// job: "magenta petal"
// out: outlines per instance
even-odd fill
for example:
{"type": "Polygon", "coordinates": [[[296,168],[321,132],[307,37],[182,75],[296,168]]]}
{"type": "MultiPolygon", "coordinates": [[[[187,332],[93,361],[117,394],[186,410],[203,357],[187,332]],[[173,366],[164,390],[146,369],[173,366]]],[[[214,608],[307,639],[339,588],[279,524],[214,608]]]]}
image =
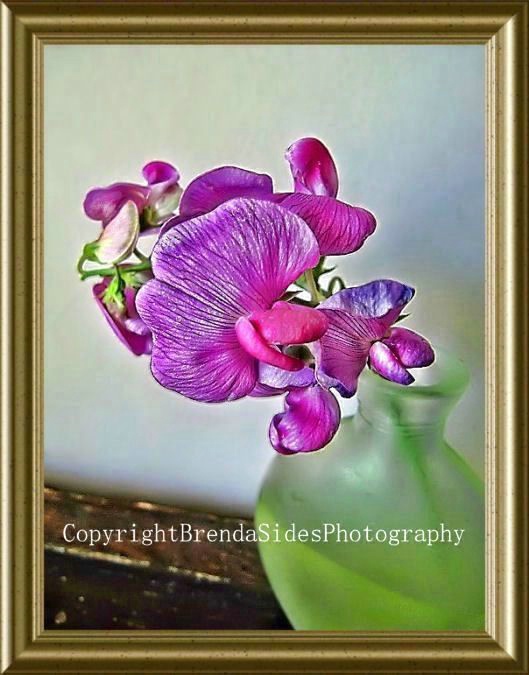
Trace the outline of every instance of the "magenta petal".
{"type": "Polygon", "coordinates": [[[258,381],[250,396],[257,397],[273,396],[281,394],[289,390],[307,387],[315,383],[314,370],[307,366],[296,372],[289,372],[261,362],[259,366],[258,381]]]}
{"type": "Polygon", "coordinates": [[[369,352],[369,368],[385,379],[403,385],[410,385],[414,380],[413,376],[408,372],[396,356],[387,345],[382,342],[375,342],[372,346],[369,352]]]}
{"type": "Polygon", "coordinates": [[[294,188],[296,192],[333,197],[336,197],[338,189],[338,176],[335,164],[326,146],[316,138],[302,138],[293,143],[286,151],[285,157],[289,163],[294,181],[294,188]]]}
{"type": "Polygon", "coordinates": [[[150,354],[152,349],[152,337],[150,331],[140,318],[136,311],[135,302],[136,291],[131,288],[126,288],[124,293],[125,297],[125,308],[121,310],[117,308],[109,308],[103,301],[103,296],[110,282],[110,278],[108,277],[101,282],[94,285],[93,290],[93,295],[105,318],[115,334],[118,338],[133,354],[137,355],[150,354]]]}
{"type": "Polygon", "coordinates": [[[435,358],[434,352],[430,344],[425,338],[407,328],[397,327],[392,329],[389,337],[384,339],[383,341],[397,357],[404,367],[408,368],[425,367],[431,365],[435,358]]]}
{"type": "Polygon", "coordinates": [[[180,175],[177,169],[172,165],[166,162],[154,160],[148,163],[142,168],[142,174],[149,186],[159,183],[166,182],[176,183],[180,179],[180,175]]]}
{"type": "Polygon", "coordinates": [[[324,314],[315,309],[278,300],[269,310],[260,310],[251,314],[249,318],[258,331],[269,343],[285,345],[294,344],[301,344],[318,340],[325,332],[329,323],[324,314]]]}
{"type": "Polygon", "coordinates": [[[190,183],[183,193],[180,205],[180,215],[184,217],[189,218],[208,213],[224,202],[237,197],[257,198],[264,198],[272,194],[273,188],[272,179],[267,174],[260,174],[237,167],[229,166],[224,166],[209,171],[199,176],[190,183]]]}
{"type": "Polygon", "coordinates": [[[91,219],[102,222],[105,225],[116,216],[121,207],[128,201],[134,201],[140,213],[146,205],[149,195],[149,188],[131,183],[117,183],[103,188],[95,188],[87,193],[83,205],[85,213],[91,219]]]}
{"type": "Polygon", "coordinates": [[[319,450],[329,443],[339,428],[340,418],[340,409],[337,401],[332,393],[318,386],[314,386],[289,392],[285,400],[285,412],[275,415],[269,429],[269,435],[270,441],[276,451],[282,454],[292,454],[319,450]]]}
{"type": "Polygon", "coordinates": [[[154,333],[152,372],[161,384],[190,398],[215,402],[239,398],[251,392],[257,381],[257,362],[239,343],[235,329],[238,319],[260,309],[269,309],[303,271],[316,265],[320,257],[317,242],[305,222],[279,206],[254,200],[238,199],[224,204],[209,214],[186,221],[162,235],[155,246],[152,257],[155,280],[145,285],[138,294],[137,306],[141,317],[154,333]]]}
{"type": "Polygon", "coordinates": [[[304,365],[303,361],[284,354],[278,349],[269,344],[260,333],[249,318],[245,317],[240,317],[236,323],[235,327],[235,331],[240,344],[247,353],[256,359],[267,364],[293,372],[301,370],[304,365]]]}
{"type": "Polygon", "coordinates": [[[330,197],[307,194],[293,193],[281,199],[281,205],[303,218],[315,234],[320,247],[321,255],[338,255],[351,253],[359,249],[370,235],[375,231],[376,225],[375,217],[368,211],[362,208],[349,205],[330,197]]]}

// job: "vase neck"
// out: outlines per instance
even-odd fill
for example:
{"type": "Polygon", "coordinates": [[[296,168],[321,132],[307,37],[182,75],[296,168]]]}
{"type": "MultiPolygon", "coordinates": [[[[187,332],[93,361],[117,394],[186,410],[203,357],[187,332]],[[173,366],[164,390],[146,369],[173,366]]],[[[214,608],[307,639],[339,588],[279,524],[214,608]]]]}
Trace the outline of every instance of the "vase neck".
{"type": "Polygon", "coordinates": [[[368,371],[363,375],[359,384],[359,415],[366,422],[377,429],[387,431],[398,430],[401,435],[414,436],[442,436],[448,415],[462,394],[468,382],[468,373],[462,363],[442,351],[438,350],[435,364],[423,372],[417,382],[407,388],[387,381],[368,371]]]}

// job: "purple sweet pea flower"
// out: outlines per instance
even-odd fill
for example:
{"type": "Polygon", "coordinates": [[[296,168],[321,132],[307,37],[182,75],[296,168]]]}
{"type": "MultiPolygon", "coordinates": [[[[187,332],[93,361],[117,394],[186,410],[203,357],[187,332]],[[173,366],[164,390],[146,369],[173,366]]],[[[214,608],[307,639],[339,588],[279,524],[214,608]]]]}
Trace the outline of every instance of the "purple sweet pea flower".
{"type": "Polygon", "coordinates": [[[274,416],[269,429],[269,437],[272,445],[277,452],[287,455],[303,452],[311,452],[321,449],[331,441],[339,427],[340,421],[340,410],[337,400],[331,392],[316,384],[305,388],[290,391],[285,398],[285,411],[274,416]]]}
{"type": "Polygon", "coordinates": [[[138,313],[153,332],[152,374],[162,385],[194,400],[216,402],[238,399],[251,393],[259,382],[259,362],[290,371],[303,371],[305,363],[281,350],[285,344],[298,344],[320,339],[327,327],[327,321],[316,308],[288,305],[280,300],[289,285],[307,269],[317,265],[320,255],[316,239],[303,220],[280,206],[260,200],[235,199],[222,204],[210,213],[190,219],[162,234],[154,248],[152,258],[154,278],[141,289],[137,298],[138,313]]]}
{"type": "Polygon", "coordinates": [[[123,292],[123,302],[121,306],[113,300],[108,300],[105,296],[111,281],[111,277],[106,277],[101,281],[93,286],[93,295],[105,318],[117,337],[131,352],[137,356],[151,353],[152,347],[152,337],[150,331],[137,312],[135,304],[137,289],[130,287],[126,287],[123,292]]]}
{"type": "Polygon", "coordinates": [[[142,172],[147,184],[146,186],[133,183],[115,183],[107,187],[91,189],[86,195],[83,206],[86,215],[91,219],[101,222],[104,228],[114,218],[127,201],[133,201],[147,225],[156,225],[173,212],[177,206],[182,191],[178,183],[180,175],[177,169],[170,164],[160,161],[153,161],[144,166],[142,172]]]}
{"type": "Polygon", "coordinates": [[[334,387],[344,398],[355,395],[359,375],[366,365],[386,379],[407,385],[413,382],[414,378],[406,369],[430,365],[434,359],[433,349],[424,338],[406,329],[391,327],[414,295],[414,289],[398,282],[389,280],[377,280],[361,286],[345,289],[337,293],[319,305],[319,309],[328,319],[329,327],[323,337],[312,346],[316,362],[316,378],[324,388],[334,387]]]}
{"type": "Polygon", "coordinates": [[[338,185],[337,175],[332,158],[323,144],[315,139],[302,139],[292,145],[287,153],[297,188],[304,190],[293,193],[274,193],[272,180],[270,176],[231,166],[218,167],[195,178],[184,191],[181,199],[179,215],[168,220],[164,225],[162,232],[178,226],[188,218],[206,214],[221,204],[236,197],[247,197],[277,203],[299,216],[308,224],[316,237],[322,256],[347,254],[359,249],[376,228],[376,220],[370,212],[362,208],[349,205],[334,198],[338,185]],[[316,173],[320,176],[317,180],[316,173]]]}

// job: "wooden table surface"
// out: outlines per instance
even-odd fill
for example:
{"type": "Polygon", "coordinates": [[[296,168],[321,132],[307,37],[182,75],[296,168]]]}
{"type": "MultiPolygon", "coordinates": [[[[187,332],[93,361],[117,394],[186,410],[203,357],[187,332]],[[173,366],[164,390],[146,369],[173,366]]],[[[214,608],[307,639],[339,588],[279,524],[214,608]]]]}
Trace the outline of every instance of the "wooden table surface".
{"type": "Polygon", "coordinates": [[[243,629],[292,629],[275,598],[262,568],[255,542],[208,542],[204,535],[199,543],[173,543],[167,540],[147,546],[124,539],[121,543],[113,541],[106,545],[65,541],[63,534],[65,524],[74,523],[76,530],[129,529],[134,522],[138,531],[154,529],[156,523],[162,530],[185,523],[204,530],[224,528],[232,532],[253,527],[249,519],[231,518],[144,502],[111,499],[63,491],[47,487],[45,491],[45,629],[52,629],[243,629]]]}

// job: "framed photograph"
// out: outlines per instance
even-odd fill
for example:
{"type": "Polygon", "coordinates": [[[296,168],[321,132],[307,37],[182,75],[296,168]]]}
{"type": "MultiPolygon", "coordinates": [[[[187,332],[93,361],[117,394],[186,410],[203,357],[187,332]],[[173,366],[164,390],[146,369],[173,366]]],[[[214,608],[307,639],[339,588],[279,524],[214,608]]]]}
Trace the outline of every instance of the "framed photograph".
{"type": "Polygon", "coordinates": [[[528,0],[270,2],[189,0],[160,2],[6,0],[1,7],[1,346],[2,369],[1,518],[1,673],[352,672],[529,673],[528,570],[528,107],[528,0]]]}

